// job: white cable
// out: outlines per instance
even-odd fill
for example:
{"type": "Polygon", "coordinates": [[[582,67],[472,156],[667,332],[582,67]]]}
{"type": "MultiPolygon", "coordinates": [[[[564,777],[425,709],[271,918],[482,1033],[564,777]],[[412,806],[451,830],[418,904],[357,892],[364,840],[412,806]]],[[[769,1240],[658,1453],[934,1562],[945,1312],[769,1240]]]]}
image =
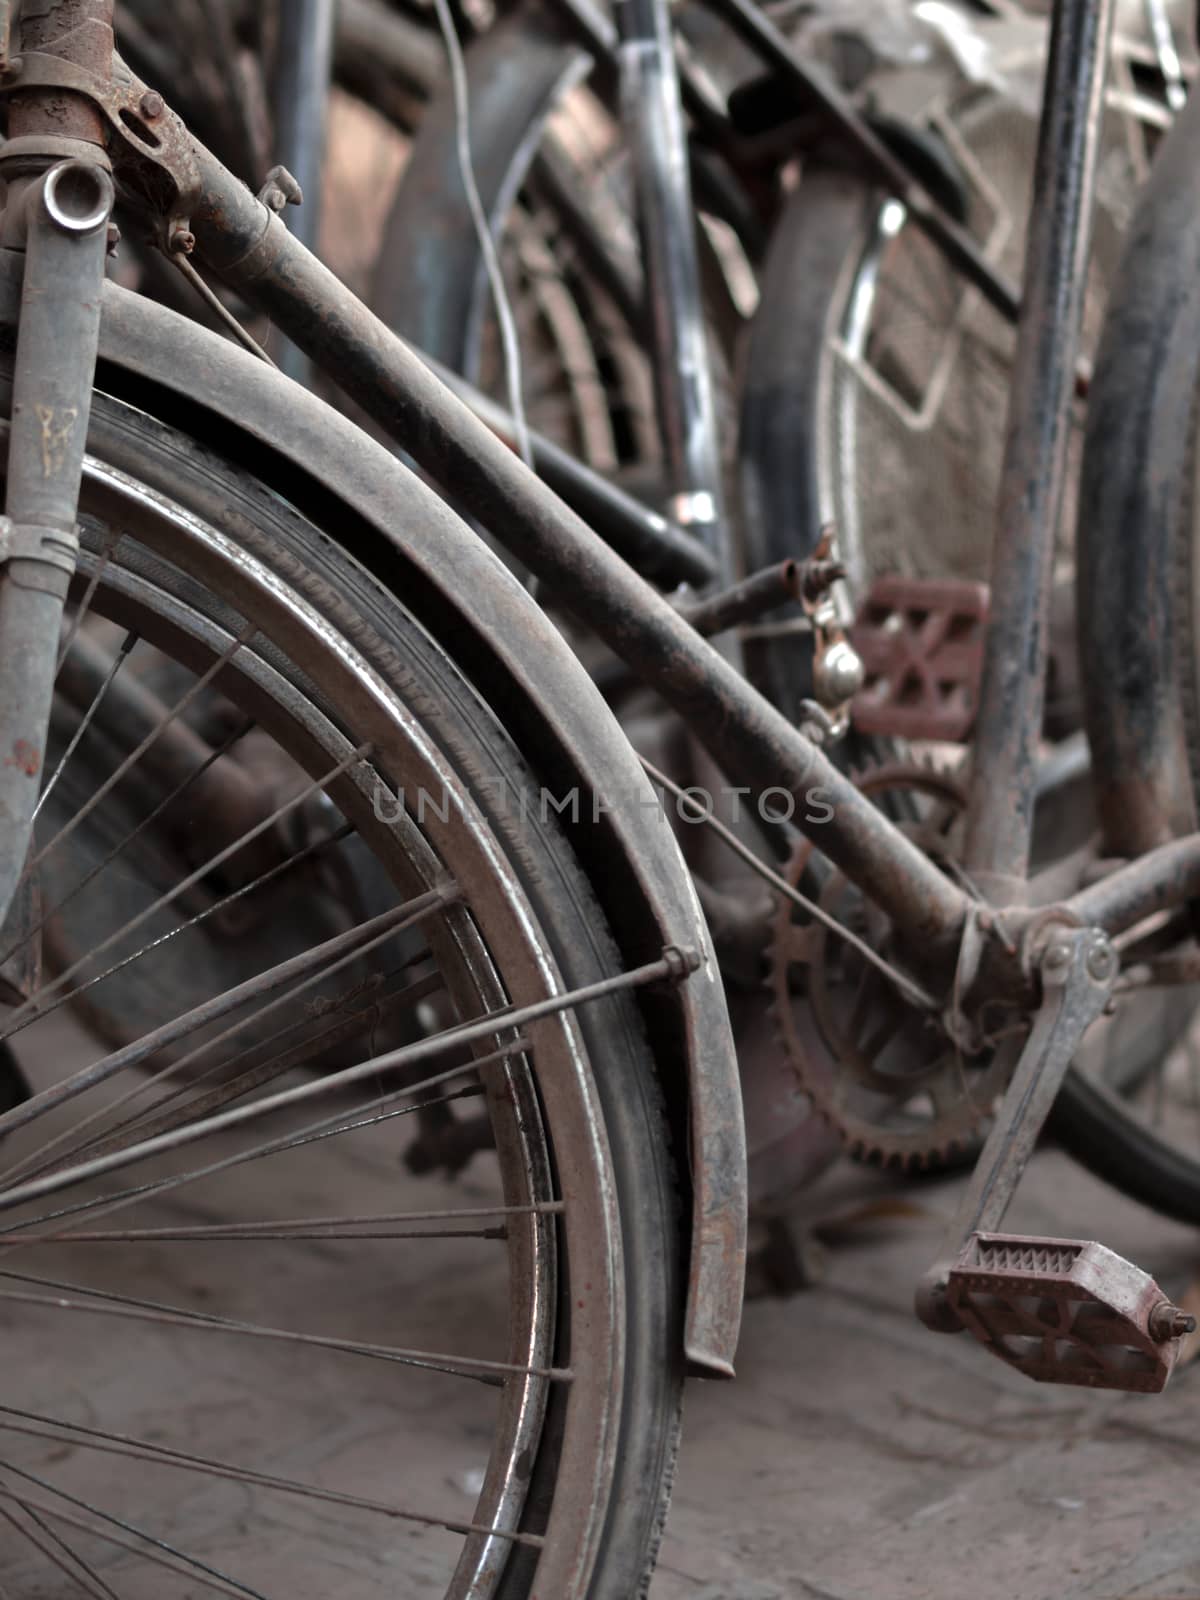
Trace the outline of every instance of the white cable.
{"type": "Polygon", "coordinates": [[[514,440],[518,453],[527,466],[533,467],[533,457],[522,391],[521,356],[519,338],[498,255],[476,182],[471,151],[469,93],[464,57],[448,0],[433,0],[449,63],[455,115],[457,156],[460,175],[488,280],[498,322],[509,404],[513,420],[514,440]]]}

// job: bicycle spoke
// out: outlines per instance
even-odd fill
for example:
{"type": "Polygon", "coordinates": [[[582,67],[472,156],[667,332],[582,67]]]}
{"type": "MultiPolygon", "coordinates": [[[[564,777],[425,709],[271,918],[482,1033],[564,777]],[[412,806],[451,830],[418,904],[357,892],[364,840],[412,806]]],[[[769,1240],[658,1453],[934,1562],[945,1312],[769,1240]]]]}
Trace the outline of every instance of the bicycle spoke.
{"type": "Polygon", "coordinates": [[[82,968],[216,870],[249,843],[316,794],[320,793],[371,750],[368,743],[351,752],[320,780],[316,780],[198,868],[65,969],[31,1000],[16,1008],[5,1030],[0,1033],[0,1042],[52,1012],[60,1004],[78,996],[204,920],[254,887],[261,887],[284,870],[293,868],[298,858],[327,842],[320,840],[264,873],[255,885],[244,886],[165,935],[155,939],[100,974],[71,989],[53,1006],[43,1004],[45,995],[67,987],[82,968]]]}
{"type": "MultiPolygon", "coordinates": [[[[204,1050],[211,1048],[215,1040],[135,1084],[114,1102],[94,1112],[0,1175],[0,1183],[41,1172],[89,1151],[97,1154],[124,1147],[136,1129],[145,1138],[184,1124],[191,1118],[211,1111],[304,1064],[309,1058],[361,1033],[366,1021],[391,1008],[408,1008],[444,987],[442,975],[435,972],[386,997],[349,1015],[314,1035],[310,1017],[283,1027],[267,1039],[250,1046],[233,1057],[222,1060],[155,1100],[149,1107],[80,1142],[51,1162],[43,1158],[58,1145],[175,1077],[204,1050]],[[227,1072],[247,1060],[251,1063],[229,1080],[178,1105],[178,1100],[218,1073],[227,1072]],[[300,1039],[290,1050],[269,1052],[292,1033],[300,1039]]],[[[363,984],[329,1005],[330,1012],[362,992],[363,984]]],[[[356,953],[359,960],[374,943],[356,953]]]]}
{"type": "Polygon", "coordinates": [[[625,1295],[666,1295],[658,1278],[633,1283],[618,1226],[626,1204],[657,1227],[657,1128],[609,1127],[594,1083],[606,1068],[624,1097],[650,1060],[614,994],[687,980],[697,958],[652,945],[628,973],[586,911],[585,876],[555,832],[520,835],[483,793],[490,779],[536,794],[510,742],[492,738],[491,687],[461,670],[416,606],[396,605],[325,522],[333,497],[303,498],[259,472],[255,453],[228,461],[169,422],[100,394],[79,514],[88,544],[70,598],[83,598],[60,679],[23,914],[1,941],[42,960],[15,967],[0,1027],[14,1063],[0,1109],[0,1318],[17,1342],[0,1421],[0,1545],[22,1528],[18,1584],[103,1600],[147,1594],[359,1593],[385,1580],[492,1600],[505,1590],[596,1562],[614,1482],[611,1441],[629,1432],[619,1344],[625,1295]],[[124,536],[103,577],[95,574],[107,528],[124,536]],[[435,822],[406,800],[440,793],[435,822]]]}
{"type": "MultiPolygon", "coordinates": [[[[291,1236],[286,1230],[306,1228],[335,1230],[310,1236],[339,1238],[376,1237],[355,1230],[396,1223],[434,1222],[501,1217],[562,1214],[564,1202],[557,1200],[519,1206],[506,1205],[418,1210],[391,1213],[299,1218],[268,1222],[109,1230],[85,1230],[23,1235],[23,1244],[81,1243],[139,1243],[291,1236]]],[[[414,1233],[400,1236],[424,1237],[469,1236],[462,1230],[455,1233],[414,1233]]],[[[479,1237],[499,1237],[499,1230],[481,1230],[479,1237]]],[[[297,1237],[311,1237],[302,1232],[297,1237]]]]}
{"type": "MultiPolygon", "coordinates": [[[[164,811],[176,801],[220,759],[256,726],[253,719],[246,719],[189,774],[161,799],[149,813],[93,867],[53,906],[43,910],[26,935],[24,943],[36,936],[52,918],[59,916],[69,904],[121,855],[164,811]]],[[[12,958],[22,946],[18,943],[0,956],[0,965],[12,958]]]]}
{"type": "Polygon", "coordinates": [[[107,1600],[118,1600],[116,1594],[106,1581],[102,1579],[92,1566],[60,1535],[50,1528],[35,1509],[27,1503],[23,1503],[22,1508],[25,1513],[58,1548],[76,1565],[83,1571],[94,1586],[96,1592],[107,1600]]]}
{"type": "Polygon", "coordinates": [[[93,1596],[93,1600],[117,1600],[111,1590],[90,1581],[87,1575],[90,1570],[72,1551],[63,1556],[64,1541],[50,1530],[30,1504],[0,1487],[0,1496],[6,1495],[34,1525],[36,1531],[30,1531],[8,1507],[0,1505],[0,1518],[6,1521],[67,1577],[72,1585],[93,1596]]]}
{"type": "Polygon", "coordinates": [[[175,704],[108,777],[90,795],[86,802],[32,858],[26,870],[31,872],[78,827],[112,789],[132,770],[161,733],[182,715],[242,647],[252,639],[258,629],[248,624],[242,631],[193,683],[175,704]]]}
{"type": "Polygon", "coordinates": [[[381,1516],[466,1535],[481,1534],[540,1549],[544,1541],[540,1536],[410,1511],[387,1503],[239,1466],[130,1436],[74,1424],[0,1405],[0,1416],[16,1416],[43,1427],[29,1426],[0,1421],[0,1431],[12,1432],[50,1441],[191,1471],[208,1476],[256,1485],[299,1497],[371,1512],[381,1516]]]}
{"type": "Polygon", "coordinates": [[[278,1225],[249,1225],[241,1228],[214,1226],[180,1230],[164,1229],[29,1235],[25,1236],[26,1243],[113,1243],[240,1242],[305,1240],[368,1241],[471,1239],[505,1240],[509,1234],[504,1226],[470,1229],[400,1229],[386,1226],[391,1219],[384,1215],[363,1219],[359,1225],[338,1224],[338,1219],[315,1219],[307,1224],[294,1221],[278,1225]]]}
{"type": "MultiPolygon", "coordinates": [[[[659,960],[629,972],[518,1009],[507,1005],[481,1019],[324,1076],[317,1081],[281,1091],[246,1106],[234,1108],[113,1153],[41,1177],[0,1192],[0,1208],[8,1209],[122,1167],[169,1151],[363,1081],[435,1058],[448,1048],[486,1038],[497,1031],[539,1020],[624,990],[680,977],[680,961],[690,960],[675,951],[659,960]]],[[[448,1070],[448,1074],[471,1070],[475,1062],[471,1058],[448,1070]]]]}
{"type": "Polygon", "coordinates": [[[91,724],[116,676],[138,642],[138,636],[130,631],[126,636],[85,714],[81,719],[52,775],[44,787],[34,807],[33,818],[35,822],[60,779],[71,757],[91,724]]]}
{"type": "MultiPolygon", "coordinates": [[[[11,1237],[31,1228],[80,1214],[106,1215],[147,1198],[169,1192],[203,1178],[213,1176],[243,1164],[388,1121],[395,1118],[415,1114],[431,1106],[482,1094],[481,1088],[469,1087],[432,1101],[423,1101],[344,1122],[341,1113],[321,1119],[304,1129],[195,1169],[112,1193],[0,1227],[0,1240],[8,1239],[0,1254],[24,1244],[24,1239],[11,1237]]],[[[477,1068],[527,1051],[528,1040],[519,1039],[473,1062],[477,1068]]],[[[396,1091],[373,1102],[378,1107],[421,1090],[420,1085],[396,1091]]],[[[437,1081],[456,1075],[456,1068],[432,1080],[437,1081]]]]}
{"type": "Polygon", "coordinates": [[[7,1269],[0,1269],[0,1279],[27,1284],[54,1291],[53,1297],[37,1295],[27,1291],[0,1288],[0,1300],[50,1309],[119,1317],[202,1332],[222,1333],[328,1350],[493,1383],[512,1376],[533,1376],[568,1383],[574,1375],[569,1367],[534,1367],[467,1356],[451,1356],[396,1346],[310,1334],[258,1324],[189,1309],[7,1269]],[[71,1294],[85,1297],[76,1301],[65,1297],[71,1294]]]}
{"type": "Polygon", "coordinates": [[[90,612],[96,591],[109,566],[112,557],[121,541],[119,532],[115,537],[110,535],[105,541],[95,571],[89,581],[79,604],[74,612],[59,651],[56,667],[56,674],[61,670],[83,622],[90,612]]]}
{"type": "MultiPolygon", "coordinates": [[[[262,997],[270,995],[299,979],[300,983],[254,1015],[259,1017],[283,1004],[291,1004],[299,994],[385,941],[450,903],[456,891],[447,883],[276,965],[169,1021],[121,1050],[70,1075],[0,1115],[0,1135],[14,1131],[121,1072],[134,1068],[182,1039],[262,997]]],[[[213,1044],[229,1036],[224,1032],[213,1044]]]]}
{"type": "MultiPolygon", "coordinates": [[[[261,890],[308,860],[313,859],[354,833],[351,825],[347,824],[333,835],[313,841],[238,889],[232,891],[158,938],[151,941],[85,982],[67,989],[49,1005],[38,1005],[49,990],[60,986],[58,981],[42,989],[29,1004],[31,1013],[9,1031],[17,1033],[51,1015],[63,1006],[79,998],[93,988],[179,937],[199,926],[240,899],[261,890]]],[[[129,923],[106,941],[106,945],[118,939],[134,925],[129,923]]],[[[102,949],[97,946],[76,965],[83,965],[102,949]]],[[[182,883],[175,892],[180,893],[189,886],[182,883]]],[[[145,915],[151,915],[158,907],[151,906],[145,915]]],[[[10,1035],[0,1034],[0,1043],[10,1035]]]]}
{"type": "MultiPolygon", "coordinates": [[[[266,1600],[265,1596],[146,1531],[74,1495],[26,1470],[4,1462],[4,1470],[35,1484],[56,1497],[100,1519],[103,1528],[85,1522],[62,1510],[59,1506],[1,1490],[20,1504],[33,1508],[54,1519],[135,1552],[144,1560],[155,1562],[155,1553],[160,1553],[156,1564],[165,1564],[160,1555],[170,1556],[188,1569],[188,1574],[193,1580],[223,1592],[256,1600],[266,1600]],[[152,1547],[149,1551],[144,1546],[119,1537],[114,1529],[152,1547]]],[[[170,1567],[178,1574],[179,1567],[170,1567]]]]}

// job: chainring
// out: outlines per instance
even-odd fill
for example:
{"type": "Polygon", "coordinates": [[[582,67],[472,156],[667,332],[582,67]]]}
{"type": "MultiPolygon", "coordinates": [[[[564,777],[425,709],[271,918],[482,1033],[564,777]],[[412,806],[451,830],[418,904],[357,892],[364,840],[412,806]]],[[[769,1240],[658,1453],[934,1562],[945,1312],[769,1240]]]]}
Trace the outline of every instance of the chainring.
{"type": "MultiPolygon", "coordinates": [[[[769,979],[777,1037],[814,1107],[836,1129],[851,1156],[874,1164],[911,1168],[938,1167],[974,1149],[1012,1070],[1010,1053],[989,1043],[970,1053],[951,1039],[940,1019],[917,1012],[863,955],[788,899],[780,897],[768,947],[769,979]]],[[[855,774],[856,787],[887,810],[903,831],[939,864],[950,865],[956,856],[966,796],[956,777],[921,763],[897,761],[855,774]]],[[[906,958],[886,917],[837,870],[831,870],[816,898],[823,909],[882,955],[903,966],[906,958]]],[[[782,874],[798,888],[812,865],[816,847],[805,840],[795,851],[782,874]]]]}

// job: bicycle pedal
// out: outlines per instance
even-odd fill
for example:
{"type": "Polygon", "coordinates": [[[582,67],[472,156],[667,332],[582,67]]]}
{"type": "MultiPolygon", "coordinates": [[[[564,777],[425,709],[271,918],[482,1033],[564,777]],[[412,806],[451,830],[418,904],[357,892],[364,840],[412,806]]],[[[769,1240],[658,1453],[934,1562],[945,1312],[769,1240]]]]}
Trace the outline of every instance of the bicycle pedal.
{"type": "Polygon", "coordinates": [[[1182,1336],[1195,1330],[1195,1318],[1171,1304],[1149,1275],[1097,1242],[974,1232],[949,1273],[945,1298],[964,1327],[992,1353],[1036,1381],[1149,1393],[1163,1390],[1178,1357],[1182,1336]]]}

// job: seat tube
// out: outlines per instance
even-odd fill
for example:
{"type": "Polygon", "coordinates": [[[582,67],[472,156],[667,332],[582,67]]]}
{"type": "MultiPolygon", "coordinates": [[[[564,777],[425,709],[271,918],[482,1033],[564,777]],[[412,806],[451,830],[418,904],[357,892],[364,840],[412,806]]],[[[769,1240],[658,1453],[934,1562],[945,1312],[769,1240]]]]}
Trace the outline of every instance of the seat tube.
{"type": "Polygon", "coordinates": [[[649,323],[654,341],[653,377],[671,494],[670,514],[675,522],[690,529],[710,550],[726,583],[733,579],[722,479],[714,389],[702,304],[686,136],[667,0],[620,0],[614,9],[618,28],[622,119],[632,151],[649,323]]]}
{"type": "Polygon", "coordinates": [[[1005,904],[1022,900],[1029,856],[1044,701],[1050,590],[1056,537],[1063,504],[1079,338],[1085,291],[1113,0],[1059,0],[1054,12],[1039,136],[1002,472],[994,523],[990,622],[973,751],[965,858],[967,868],[988,897],[1005,904]]]}

